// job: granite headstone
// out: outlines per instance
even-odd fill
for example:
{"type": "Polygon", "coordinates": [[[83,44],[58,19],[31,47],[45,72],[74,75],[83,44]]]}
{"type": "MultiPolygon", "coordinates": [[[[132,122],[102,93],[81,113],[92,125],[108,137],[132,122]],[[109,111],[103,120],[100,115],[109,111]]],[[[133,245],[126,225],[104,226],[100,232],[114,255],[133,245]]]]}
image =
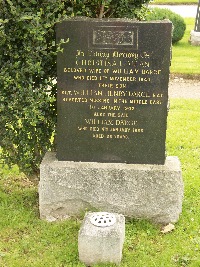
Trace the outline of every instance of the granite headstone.
{"type": "Polygon", "coordinates": [[[57,132],[57,158],[61,161],[111,162],[150,164],[165,164],[165,147],[167,116],[169,69],[171,53],[171,35],[172,25],[170,21],[140,22],[126,19],[122,20],[110,19],[101,20],[85,18],[72,18],[57,24],[57,43],[62,39],[69,41],[63,45],[63,52],[59,52],[57,59],[58,89],[57,100],[58,115],[57,132]]]}
{"type": "Polygon", "coordinates": [[[199,0],[198,4],[196,17],[194,31],[199,32],[200,32],[200,0],[199,0]]]}
{"type": "Polygon", "coordinates": [[[130,218],[144,218],[157,223],[167,224],[176,222],[182,210],[183,186],[180,163],[177,157],[165,157],[165,147],[168,93],[168,88],[172,25],[170,21],[139,22],[125,19],[107,19],[71,18],[59,23],[57,30],[57,42],[64,38],[62,46],[63,51],[58,54],[58,102],[57,154],[50,152],[46,153],[40,167],[39,199],[40,217],[49,221],[65,219],[71,216],[80,216],[86,210],[96,210],[122,214],[130,218]]]}
{"type": "Polygon", "coordinates": [[[196,46],[200,46],[200,0],[199,0],[197,8],[197,12],[196,17],[194,31],[193,29],[190,33],[190,37],[189,41],[191,44],[192,45],[196,46]]]}

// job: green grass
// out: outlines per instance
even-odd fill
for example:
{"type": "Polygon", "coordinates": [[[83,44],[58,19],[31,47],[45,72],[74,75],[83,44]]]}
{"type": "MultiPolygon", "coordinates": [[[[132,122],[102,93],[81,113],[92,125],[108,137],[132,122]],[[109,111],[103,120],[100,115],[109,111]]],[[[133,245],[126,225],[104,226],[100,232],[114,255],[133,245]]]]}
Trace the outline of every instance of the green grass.
{"type": "MultiPolygon", "coordinates": [[[[151,224],[150,222],[133,220],[126,223],[126,238],[123,253],[122,267],[186,267],[184,266],[196,267],[200,267],[200,181],[199,177],[200,173],[200,140],[199,136],[200,116],[200,100],[193,100],[173,99],[171,102],[171,107],[168,118],[167,143],[167,151],[168,155],[174,155],[179,157],[182,165],[182,170],[185,187],[185,193],[183,205],[183,211],[174,231],[168,234],[164,235],[160,233],[160,226],[151,224]]],[[[0,266],[5,267],[68,267],[85,266],[78,261],[77,235],[82,220],[78,219],[72,219],[64,222],[48,223],[39,219],[37,186],[31,183],[24,175],[19,173],[16,167],[11,170],[1,167],[0,174],[0,266]]],[[[111,264],[97,265],[98,266],[116,266],[111,264]]]]}
{"type": "Polygon", "coordinates": [[[172,0],[174,1],[170,0],[155,0],[151,2],[151,4],[155,4],[168,5],[182,5],[186,4],[189,5],[196,4],[199,2],[196,0],[172,0]]]}
{"type": "Polygon", "coordinates": [[[186,25],[186,30],[183,39],[174,45],[173,44],[172,53],[172,62],[171,67],[170,69],[171,73],[178,73],[190,75],[190,76],[200,74],[200,46],[192,46],[188,41],[190,37],[190,31],[194,29],[195,19],[193,18],[186,18],[185,20],[187,27],[186,25]]]}

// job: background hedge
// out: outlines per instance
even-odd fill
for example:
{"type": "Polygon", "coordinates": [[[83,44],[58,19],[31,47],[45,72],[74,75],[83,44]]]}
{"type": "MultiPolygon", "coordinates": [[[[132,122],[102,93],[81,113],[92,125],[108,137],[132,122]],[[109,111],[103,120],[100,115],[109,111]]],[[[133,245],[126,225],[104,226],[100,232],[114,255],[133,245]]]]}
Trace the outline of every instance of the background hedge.
{"type": "Polygon", "coordinates": [[[168,9],[164,8],[154,8],[152,12],[147,15],[146,20],[150,21],[151,20],[161,20],[168,19],[172,22],[173,26],[173,31],[172,42],[173,44],[181,40],[184,35],[185,29],[186,29],[186,25],[184,21],[183,17],[168,9]]]}

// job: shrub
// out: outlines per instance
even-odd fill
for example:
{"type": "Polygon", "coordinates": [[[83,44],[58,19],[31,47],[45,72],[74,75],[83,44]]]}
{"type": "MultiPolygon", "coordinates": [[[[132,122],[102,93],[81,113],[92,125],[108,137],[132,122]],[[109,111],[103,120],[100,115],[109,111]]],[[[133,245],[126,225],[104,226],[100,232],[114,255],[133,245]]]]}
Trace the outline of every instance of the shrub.
{"type": "Polygon", "coordinates": [[[70,12],[75,16],[80,15],[90,17],[106,17],[125,18],[123,17],[131,18],[135,18],[140,20],[143,19],[148,9],[147,8],[144,4],[148,3],[151,0],[96,0],[68,0],[67,3],[67,10],[70,14],[70,12]]]}
{"type": "Polygon", "coordinates": [[[53,28],[55,24],[65,13],[62,1],[49,1],[49,5],[42,0],[40,5],[36,0],[26,1],[8,1],[1,1],[0,8],[0,32],[1,36],[0,47],[0,63],[1,67],[0,76],[0,115],[1,119],[0,128],[0,145],[2,149],[2,156],[6,163],[11,164],[17,164],[21,169],[28,173],[38,173],[38,164],[41,160],[46,150],[52,148],[52,143],[50,140],[55,129],[56,117],[56,107],[55,102],[56,86],[53,82],[56,76],[56,68],[55,66],[57,49],[55,43],[55,34],[53,28]]]}
{"type": "Polygon", "coordinates": [[[161,20],[168,19],[172,22],[173,26],[173,31],[172,42],[173,44],[181,40],[184,35],[185,29],[186,29],[186,25],[183,18],[179,15],[172,11],[168,9],[156,8],[155,7],[151,13],[147,15],[146,20],[161,20]]]}
{"type": "Polygon", "coordinates": [[[66,16],[82,15],[90,17],[120,17],[132,15],[137,18],[143,18],[146,8],[139,12],[143,4],[150,0],[109,0],[105,1],[93,0],[48,0],[1,0],[0,5],[0,64],[1,68],[0,73],[0,137],[1,157],[8,165],[17,164],[21,170],[27,174],[38,174],[39,165],[46,151],[54,149],[54,135],[56,123],[56,85],[54,82],[56,79],[56,55],[60,47],[55,45],[55,33],[54,28],[55,24],[66,16]]]}

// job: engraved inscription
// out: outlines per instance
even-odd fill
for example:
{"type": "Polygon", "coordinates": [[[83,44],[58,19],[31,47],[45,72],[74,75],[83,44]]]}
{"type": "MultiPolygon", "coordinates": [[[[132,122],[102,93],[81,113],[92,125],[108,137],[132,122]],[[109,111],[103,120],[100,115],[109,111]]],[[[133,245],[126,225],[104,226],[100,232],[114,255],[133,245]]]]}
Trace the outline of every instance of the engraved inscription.
{"type": "Polygon", "coordinates": [[[124,19],[122,23],[117,20],[101,21],[77,18],[73,20],[68,20],[58,25],[60,29],[59,38],[67,37],[69,41],[64,47],[63,52],[58,55],[58,142],[58,159],[61,160],[140,163],[149,164],[163,164],[165,157],[165,147],[167,104],[168,97],[167,88],[169,71],[170,47],[171,42],[166,39],[171,37],[171,32],[167,22],[160,23],[150,22],[135,22],[124,19]],[[66,36],[62,36],[62,31],[66,31],[66,36]]]}
{"type": "Polygon", "coordinates": [[[62,101],[68,103],[87,104],[89,109],[94,111],[90,118],[85,118],[82,123],[78,128],[79,131],[90,132],[98,132],[98,134],[92,134],[91,137],[96,139],[110,138],[108,139],[119,138],[123,138],[121,135],[117,137],[111,133],[114,131],[121,133],[126,132],[126,139],[130,139],[133,134],[145,134],[145,123],[139,119],[133,121],[129,119],[129,114],[136,112],[141,106],[158,105],[162,105],[163,101],[163,94],[156,94],[152,88],[145,85],[145,89],[138,89],[136,85],[135,90],[130,90],[129,86],[134,83],[150,84],[152,78],[161,75],[162,71],[151,66],[151,59],[152,55],[147,51],[135,52],[124,52],[116,50],[103,52],[98,50],[90,50],[78,50],[72,66],[64,67],[63,72],[77,82],[80,83],[84,82],[93,84],[92,90],[86,87],[84,89],[62,90],[62,101]],[[119,118],[125,118],[120,121],[119,118]],[[89,128],[88,125],[94,125],[89,128]],[[111,128],[107,126],[116,126],[111,128]],[[108,135],[103,134],[106,131],[108,135]]]}
{"type": "Polygon", "coordinates": [[[116,31],[114,32],[110,30],[106,30],[101,29],[97,30],[94,30],[93,33],[93,44],[100,44],[104,45],[106,44],[123,45],[133,45],[133,41],[134,35],[133,31],[116,31]]]}
{"type": "Polygon", "coordinates": [[[89,36],[90,44],[91,47],[101,47],[113,49],[115,47],[119,47],[121,46],[126,48],[130,47],[136,49],[138,49],[138,28],[134,27],[113,26],[99,26],[94,28],[91,34],[91,32],[89,33],[93,36],[89,36]]]}

